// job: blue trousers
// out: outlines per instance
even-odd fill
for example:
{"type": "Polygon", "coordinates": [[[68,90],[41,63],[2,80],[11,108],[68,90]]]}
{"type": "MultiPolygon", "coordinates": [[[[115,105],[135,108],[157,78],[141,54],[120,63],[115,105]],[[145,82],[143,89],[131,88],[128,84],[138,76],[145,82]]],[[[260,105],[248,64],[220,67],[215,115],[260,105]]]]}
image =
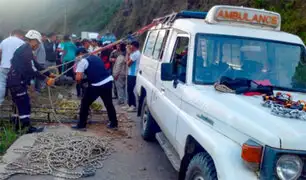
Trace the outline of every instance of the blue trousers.
{"type": "MultiPolygon", "coordinates": [[[[18,116],[20,120],[22,129],[30,126],[30,121],[31,107],[30,100],[29,96],[27,92],[27,87],[25,86],[19,85],[21,86],[11,87],[10,90],[12,98],[12,99],[16,106],[18,111],[18,116]]],[[[19,121],[15,121],[15,125],[17,125],[19,121]]]]}
{"type": "Polygon", "coordinates": [[[134,93],[134,89],[136,84],[136,76],[130,76],[130,74],[127,78],[127,86],[128,100],[128,104],[129,106],[133,106],[136,107],[136,98],[134,93]]]}

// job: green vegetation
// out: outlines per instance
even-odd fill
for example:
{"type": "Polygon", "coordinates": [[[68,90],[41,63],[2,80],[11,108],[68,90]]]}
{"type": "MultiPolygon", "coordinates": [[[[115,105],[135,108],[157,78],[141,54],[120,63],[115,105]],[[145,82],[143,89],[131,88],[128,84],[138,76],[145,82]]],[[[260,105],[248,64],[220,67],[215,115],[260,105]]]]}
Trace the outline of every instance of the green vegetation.
{"type": "Polygon", "coordinates": [[[282,18],[282,30],[291,33],[299,35],[306,43],[306,11],[303,10],[306,9],[306,0],[248,0],[250,1],[242,0],[175,0],[164,0],[161,4],[159,0],[132,0],[131,10],[128,17],[123,16],[123,12],[119,11],[117,13],[112,19],[107,28],[113,31],[120,36],[124,35],[130,31],[134,31],[145,25],[150,23],[154,18],[162,16],[166,14],[172,13],[174,11],[179,11],[185,9],[204,11],[208,11],[212,6],[217,5],[233,5],[258,8],[275,11],[281,14],[282,18]]]}
{"type": "MultiPolygon", "coordinates": [[[[253,7],[259,8],[263,8],[268,10],[275,11],[281,14],[282,20],[282,30],[297,35],[306,43],[306,11],[304,10],[306,5],[305,0],[292,0],[290,1],[286,0],[282,0],[274,1],[274,3],[268,0],[253,0],[253,7]]],[[[293,82],[294,80],[293,86],[297,88],[306,88],[306,74],[305,76],[306,70],[306,62],[304,62],[305,64],[301,64],[301,63],[296,67],[296,71],[294,76],[293,77],[293,82]]]]}
{"type": "Polygon", "coordinates": [[[8,32],[15,28],[21,28],[28,29],[33,28],[47,33],[52,31],[62,33],[64,32],[65,12],[67,16],[67,23],[66,32],[79,34],[82,31],[100,31],[107,29],[114,32],[119,37],[124,35],[130,31],[134,31],[149,23],[155,18],[168,14],[174,11],[179,11],[185,9],[207,11],[213,6],[222,4],[261,8],[279,12],[282,16],[282,30],[299,35],[306,43],[306,11],[304,11],[306,4],[306,0],[248,0],[185,0],[129,0],[128,9],[129,12],[124,12],[125,7],[122,0],[31,0],[24,1],[18,0],[2,0],[0,3],[0,35],[6,36],[8,32]]]}
{"type": "Polygon", "coordinates": [[[112,17],[119,9],[121,5],[122,1],[120,0],[98,0],[90,2],[89,4],[86,0],[81,2],[87,2],[87,4],[83,3],[84,5],[81,10],[71,12],[71,13],[68,17],[67,22],[68,20],[68,29],[70,32],[74,32],[79,33],[82,31],[100,31],[108,24],[112,17]]]}
{"type": "Polygon", "coordinates": [[[5,123],[2,121],[1,120],[0,127],[0,155],[3,155],[6,151],[13,143],[19,136],[14,130],[13,126],[11,124],[5,123]]]}
{"type": "Polygon", "coordinates": [[[271,0],[253,0],[252,6],[258,8],[262,8],[280,13],[282,17],[282,30],[291,33],[299,35],[304,42],[306,42],[306,14],[305,9],[304,11],[306,5],[304,0],[290,0],[292,1],[284,0],[279,0],[271,2],[271,0]]]}

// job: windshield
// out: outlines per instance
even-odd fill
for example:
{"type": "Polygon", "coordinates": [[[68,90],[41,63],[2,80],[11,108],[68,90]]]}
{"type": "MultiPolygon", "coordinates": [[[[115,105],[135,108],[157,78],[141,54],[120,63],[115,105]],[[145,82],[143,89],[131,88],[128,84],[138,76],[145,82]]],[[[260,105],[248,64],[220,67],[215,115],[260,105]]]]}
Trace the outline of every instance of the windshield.
{"type": "Polygon", "coordinates": [[[198,84],[210,84],[219,80],[221,76],[226,76],[232,78],[247,78],[253,80],[262,80],[269,81],[272,85],[289,88],[306,88],[306,70],[300,61],[302,60],[302,46],[298,45],[270,41],[266,40],[245,38],[240,37],[226,36],[198,34],[195,43],[195,62],[193,78],[194,82],[198,84]],[[305,75],[302,74],[304,71],[305,75]]]}

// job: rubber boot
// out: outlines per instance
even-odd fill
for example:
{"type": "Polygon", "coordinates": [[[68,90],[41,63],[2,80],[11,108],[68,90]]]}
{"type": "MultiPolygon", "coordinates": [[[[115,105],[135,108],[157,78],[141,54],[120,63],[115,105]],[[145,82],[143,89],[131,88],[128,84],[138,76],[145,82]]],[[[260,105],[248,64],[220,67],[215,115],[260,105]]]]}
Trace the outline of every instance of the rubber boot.
{"type": "Polygon", "coordinates": [[[14,131],[17,132],[19,131],[21,127],[20,128],[19,118],[17,117],[11,117],[10,121],[14,128],[14,131]]]}

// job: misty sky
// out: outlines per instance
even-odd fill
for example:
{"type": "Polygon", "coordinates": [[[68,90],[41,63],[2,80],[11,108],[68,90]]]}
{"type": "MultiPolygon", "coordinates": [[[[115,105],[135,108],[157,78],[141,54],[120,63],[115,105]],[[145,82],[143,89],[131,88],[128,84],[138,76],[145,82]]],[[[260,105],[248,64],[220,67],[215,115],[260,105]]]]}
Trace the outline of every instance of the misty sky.
{"type": "Polygon", "coordinates": [[[99,26],[99,19],[93,19],[97,17],[103,20],[103,16],[99,16],[93,16],[95,12],[93,11],[99,11],[100,8],[103,15],[103,11],[104,3],[111,4],[110,2],[118,2],[118,0],[0,0],[0,36],[6,36],[14,29],[21,29],[26,30],[33,29],[37,30],[41,32],[47,33],[56,31],[61,33],[65,31],[64,25],[65,23],[65,7],[67,7],[67,27],[71,34],[72,33],[83,31],[94,31],[91,29],[94,25],[95,30],[100,30],[92,23],[89,27],[90,22],[87,21],[92,20],[99,26]],[[88,15],[94,18],[85,19],[88,15]],[[91,6],[97,7],[92,9],[91,6]]]}
{"type": "Polygon", "coordinates": [[[16,15],[21,15],[22,12],[29,11],[34,11],[38,9],[43,8],[45,3],[49,3],[48,0],[0,0],[0,12],[1,16],[6,16],[15,14],[16,15]]]}
{"type": "Polygon", "coordinates": [[[78,0],[0,0],[0,34],[6,34],[13,29],[18,28],[24,28],[28,29],[31,28],[40,30],[41,29],[45,29],[44,23],[42,27],[36,27],[42,25],[41,22],[44,22],[47,27],[49,18],[51,22],[55,17],[55,16],[60,17],[64,17],[65,7],[65,3],[73,3],[70,1],[80,1],[78,0]]]}
{"type": "MultiPolygon", "coordinates": [[[[1,16],[6,16],[4,17],[13,16],[23,15],[23,13],[29,14],[36,13],[34,12],[40,13],[43,11],[48,11],[51,7],[52,9],[52,5],[56,4],[58,6],[62,4],[63,7],[67,2],[69,5],[69,1],[71,2],[71,0],[4,0],[0,0],[0,12],[1,16]]],[[[76,1],[78,0],[73,0],[76,1]]]]}

